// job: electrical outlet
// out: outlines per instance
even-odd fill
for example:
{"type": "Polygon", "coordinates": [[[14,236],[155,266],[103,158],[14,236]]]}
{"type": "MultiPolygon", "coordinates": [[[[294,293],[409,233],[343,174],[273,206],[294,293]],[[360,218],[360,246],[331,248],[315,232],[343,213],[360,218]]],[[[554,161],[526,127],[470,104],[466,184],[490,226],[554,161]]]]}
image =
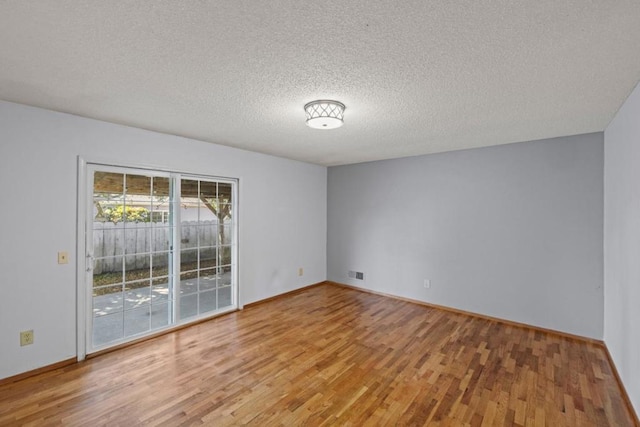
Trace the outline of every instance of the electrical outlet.
{"type": "Polygon", "coordinates": [[[64,251],[60,251],[62,252],[58,252],[58,264],[67,264],[68,262],[68,252],[64,251]]]}
{"type": "Polygon", "coordinates": [[[23,346],[30,345],[34,343],[34,331],[32,330],[27,330],[29,331],[24,331],[20,332],[20,345],[23,346]]]}
{"type": "Polygon", "coordinates": [[[298,270],[298,276],[303,276],[304,272],[304,270],[301,266],[298,270]]]}
{"type": "Polygon", "coordinates": [[[425,289],[430,289],[431,285],[431,283],[430,279],[424,279],[424,281],[423,285],[425,289]]]}

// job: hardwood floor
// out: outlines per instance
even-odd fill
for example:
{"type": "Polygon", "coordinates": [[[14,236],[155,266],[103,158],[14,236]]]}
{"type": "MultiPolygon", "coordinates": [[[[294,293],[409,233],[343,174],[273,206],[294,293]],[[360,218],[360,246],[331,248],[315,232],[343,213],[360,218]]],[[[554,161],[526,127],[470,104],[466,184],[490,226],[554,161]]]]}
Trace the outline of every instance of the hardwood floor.
{"type": "Polygon", "coordinates": [[[634,426],[602,348],[593,344],[330,285],[320,285],[80,363],[0,387],[0,425],[221,425],[429,425],[466,426],[494,425],[519,426],[634,426]]]}

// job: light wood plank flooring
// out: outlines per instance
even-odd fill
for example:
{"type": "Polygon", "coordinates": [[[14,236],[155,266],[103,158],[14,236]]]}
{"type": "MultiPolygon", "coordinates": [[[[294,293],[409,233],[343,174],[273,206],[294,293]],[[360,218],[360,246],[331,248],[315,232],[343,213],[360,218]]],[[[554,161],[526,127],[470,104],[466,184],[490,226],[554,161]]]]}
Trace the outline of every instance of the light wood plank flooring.
{"type": "Polygon", "coordinates": [[[634,423],[625,405],[602,348],[584,342],[325,284],[268,302],[70,366],[0,387],[0,425],[132,426],[137,425],[322,425],[573,426],[630,426],[634,423]]]}

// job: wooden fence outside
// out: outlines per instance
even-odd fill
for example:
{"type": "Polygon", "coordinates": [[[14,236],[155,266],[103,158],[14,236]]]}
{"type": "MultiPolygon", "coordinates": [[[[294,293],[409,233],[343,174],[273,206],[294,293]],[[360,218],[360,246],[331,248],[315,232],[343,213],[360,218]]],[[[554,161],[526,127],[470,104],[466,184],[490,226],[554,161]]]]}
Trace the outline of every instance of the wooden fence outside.
{"type": "MultiPolygon", "coordinates": [[[[165,223],[131,223],[93,222],[93,245],[95,261],[94,275],[118,271],[122,271],[122,257],[125,256],[125,266],[126,270],[132,270],[149,268],[152,255],[154,267],[166,267],[168,259],[167,252],[171,250],[172,228],[165,223]]],[[[210,253],[213,260],[217,255],[216,247],[219,239],[219,233],[223,231],[224,241],[219,244],[230,245],[232,232],[231,225],[226,224],[218,228],[218,221],[187,221],[181,223],[181,263],[196,262],[198,254],[197,248],[213,248],[205,252],[210,253]]]]}

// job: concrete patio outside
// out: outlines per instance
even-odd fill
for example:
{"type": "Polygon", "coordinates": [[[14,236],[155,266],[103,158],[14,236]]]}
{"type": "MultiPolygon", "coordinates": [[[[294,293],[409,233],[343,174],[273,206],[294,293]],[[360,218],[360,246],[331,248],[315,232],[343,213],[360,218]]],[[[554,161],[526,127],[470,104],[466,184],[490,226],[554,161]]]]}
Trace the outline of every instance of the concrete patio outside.
{"type": "MultiPolygon", "coordinates": [[[[173,302],[170,298],[168,284],[159,285],[93,297],[93,324],[92,341],[94,349],[113,342],[167,326],[172,318],[173,302]]],[[[231,272],[226,272],[215,276],[184,280],[180,282],[179,307],[179,321],[201,314],[211,312],[231,306],[232,302],[231,272]]]]}

